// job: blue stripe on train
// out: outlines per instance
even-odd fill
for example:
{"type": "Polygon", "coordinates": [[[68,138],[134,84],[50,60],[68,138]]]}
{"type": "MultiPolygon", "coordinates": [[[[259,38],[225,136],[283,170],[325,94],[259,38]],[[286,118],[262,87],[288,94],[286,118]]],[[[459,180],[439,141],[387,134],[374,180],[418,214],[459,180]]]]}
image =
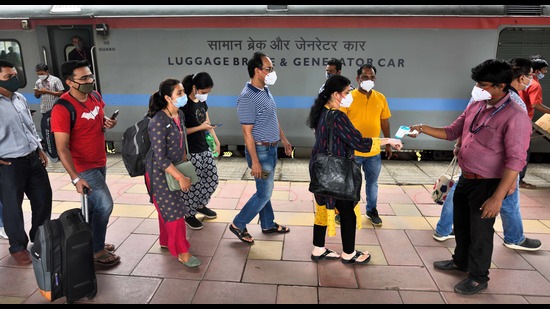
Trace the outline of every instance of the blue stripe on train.
{"type": "MultiPolygon", "coordinates": [[[[468,104],[468,98],[451,99],[443,98],[387,98],[392,111],[404,110],[429,111],[463,111],[468,104]]],[[[107,104],[118,106],[148,106],[149,94],[104,94],[103,97],[107,104]]],[[[277,103],[278,108],[293,109],[309,109],[315,98],[305,96],[301,97],[297,96],[274,96],[277,103]]],[[[207,104],[211,107],[235,107],[237,96],[229,96],[209,95],[207,104]]],[[[36,99],[33,94],[24,93],[30,104],[39,104],[39,99],[36,99]]]]}

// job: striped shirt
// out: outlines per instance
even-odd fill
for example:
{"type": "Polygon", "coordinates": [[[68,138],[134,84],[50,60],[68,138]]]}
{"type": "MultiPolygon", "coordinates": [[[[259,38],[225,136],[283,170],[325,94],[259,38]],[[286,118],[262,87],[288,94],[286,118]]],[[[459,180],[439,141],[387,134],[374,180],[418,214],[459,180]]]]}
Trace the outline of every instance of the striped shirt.
{"type": "Polygon", "coordinates": [[[252,134],[253,137],[256,142],[269,142],[271,143],[279,141],[280,137],[278,120],[276,112],[276,103],[267,86],[263,90],[255,87],[248,82],[247,82],[237,100],[237,111],[240,123],[243,125],[253,125],[252,134]]]}
{"type": "MultiPolygon", "coordinates": [[[[35,88],[40,89],[44,88],[53,92],[64,91],[64,88],[61,80],[57,77],[50,74],[45,80],[38,79],[35,83],[35,88]]],[[[50,110],[55,102],[59,97],[49,94],[42,94],[40,98],[41,101],[40,104],[41,113],[45,113],[50,110]]]]}

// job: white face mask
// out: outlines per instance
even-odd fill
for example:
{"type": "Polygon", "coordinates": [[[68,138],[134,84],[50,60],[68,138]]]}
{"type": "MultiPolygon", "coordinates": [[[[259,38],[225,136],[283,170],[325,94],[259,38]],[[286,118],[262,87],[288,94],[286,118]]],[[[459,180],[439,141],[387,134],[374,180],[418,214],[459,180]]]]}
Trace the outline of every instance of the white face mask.
{"type": "Polygon", "coordinates": [[[196,93],[195,96],[195,98],[202,102],[206,102],[208,94],[200,94],[196,93]]]}
{"type": "Polygon", "coordinates": [[[368,92],[371,91],[374,86],[374,82],[372,80],[368,80],[366,81],[362,81],[360,85],[362,89],[368,92]]]}
{"type": "Polygon", "coordinates": [[[340,102],[340,106],[343,107],[347,108],[348,107],[352,104],[353,100],[351,93],[348,93],[340,102]]]}
{"type": "Polygon", "coordinates": [[[492,98],[492,95],[487,91],[479,87],[475,86],[474,86],[472,90],[471,95],[474,101],[481,101],[488,100],[492,98]]]}
{"type": "Polygon", "coordinates": [[[526,85],[521,82],[521,83],[525,88],[523,90],[527,89],[531,84],[532,82],[532,78],[530,78],[526,77],[529,79],[529,83],[526,85]]]}
{"type": "Polygon", "coordinates": [[[275,71],[272,72],[266,75],[265,80],[265,84],[268,85],[274,85],[277,79],[277,76],[275,71]]]}
{"type": "Polygon", "coordinates": [[[38,78],[43,81],[47,79],[48,75],[38,75],[38,78]]]}

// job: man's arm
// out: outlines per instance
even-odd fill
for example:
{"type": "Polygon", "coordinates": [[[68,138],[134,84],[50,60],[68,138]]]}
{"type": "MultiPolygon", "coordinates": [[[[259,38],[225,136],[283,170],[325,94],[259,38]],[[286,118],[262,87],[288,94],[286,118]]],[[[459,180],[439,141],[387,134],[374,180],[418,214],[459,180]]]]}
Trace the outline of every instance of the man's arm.
{"type": "Polygon", "coordinates": [[[543,104],[536,104],[532,106],[534,107],[533,108],[538,111],[544,113],[548,113],[546,114],[550,113],[550,108],[548,107],[543,104]]]}
{"type": "Polygon", "coordinates": [[[283,145],[285,150],[285,154],[288,156],[292,156],[292,146],[286,137],[286,136],[283,131],[281,126],[279,122],[279,133],[280,139],[283,145]]]}
{"type": "Polygon", "coordinates": [[[242,125],[241,124],[246,148],[251,158],[252,163],[251,170],[251,175],[256,178],[260,178],[262,170],[261,164],[257,155],[255,141],[252,135],[252,130],[255,125],[242,125]]]}
{"type": "MultiPolygon", "coordinates": [[[[69,148],[70,134],[63,132],[54,132],[56,147],[58,152],[59,158],[63,166],[66,170],[70,177],[71,181],[80,178],[78,173],[75,168],[71,153],[69,148]]],[[[86,188],[91,189],[88,183],[83,179],[81,179],[74,183],[78,193],[83,194],[83,187],[88,187],[86,188]]]]}
{"type": "MultiPolygon", "coordinates": [[[[390,129],[390,125],[389,118],[387,119],[381,119],[381,129],[384,137],[386,138],[390,138],[391,136],[390,129]]],[[[392,148],[390,144],[386,144],[385,147],[385,151],[386,157],[388,160],[391,159],[393,152],[392,148]]]]}

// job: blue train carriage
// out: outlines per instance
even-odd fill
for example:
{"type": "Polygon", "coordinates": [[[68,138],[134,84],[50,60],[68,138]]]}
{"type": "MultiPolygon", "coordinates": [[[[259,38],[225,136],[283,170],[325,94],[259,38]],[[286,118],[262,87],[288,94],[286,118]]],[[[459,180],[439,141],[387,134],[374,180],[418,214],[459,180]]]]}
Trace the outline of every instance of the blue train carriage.
{"type": "MultiPolygon", "coordinates": [[[[205,71],[212,75],[215,85],[209,99],[211,121],[225,124],[217,133],[223,145],[231,151],[243,149],[243,138],[236,112],[236,99],[248,78],[246,63],[254,51],[262,50],[272,58],[278,77],[276,84],[270,87],[276,99],[280,123],[299,156],[308,156],[314,141],[312,131],[304,125],[308,112],[321,84],[325,81],[324,70],[327,61],[335,56],[344,62],[342,73],[355,83],[357,67],[365,63],[374,63],[378,71],[375,89],[386,95],[392,112],[392,131],[396,131],[399,126],[423,122],[438,126],[448,125],[464,110],[474,83],[470,78],[470,69],[486,59],[493,58],[529,57],[534,54],[550,56],[550,23],[548,7],[543,5],[444,5],[438,6],[348,5],[233,5],[217,6],[187,5],[165,6],[41,5],[35,6],[1,5],[0,10],[0,51],[13,47],[21,55],[18,67],[23,86],[20,91],[27,96],[33,108],[39,110],[39,100],[34,98],[32,90],[36,78],[34,67],[37,62],[47,62],[53,75],[60,76],[60,66],[72,49],[71,36],[80,35],[93,52],[93,70],[97,77],[97,87],[107,103],[107,114],[120,110],[118,126],[105,134],[118,150],[123,130],[142,117],[146,111],[150,94],[156,90],[160,81],[169,77],[181,79],[188,74],[205,71]]],[[[419,151],[436,154],[451,151],[454,143],[421,136],[416,139],[404,138],[404,151],[419,151]]],[[[550,144],[543,139],[533,139],[532,157],[545,156],[550,152],[550,144]]],[[[544,89],[550,89],[550,78],[540,80],[544,89]]],[[[550,107],[550,95],[545,95],[545,104],[550,107]]],[[[35,123],[39,125],[40,115],[35,115],[35,123]]]]}

